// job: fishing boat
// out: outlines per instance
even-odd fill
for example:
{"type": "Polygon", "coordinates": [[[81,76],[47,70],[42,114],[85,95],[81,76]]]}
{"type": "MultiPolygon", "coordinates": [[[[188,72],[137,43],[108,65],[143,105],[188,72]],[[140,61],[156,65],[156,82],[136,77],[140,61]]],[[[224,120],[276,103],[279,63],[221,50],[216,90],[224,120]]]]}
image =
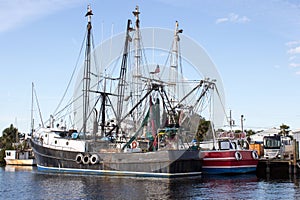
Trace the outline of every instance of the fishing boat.
{"type": "Polygon", "coordinates": [[[259,157],[255,150],[243,149],[239,144],[238,140],[234,140],[228,139],[223,138],[218,140],[217,145],[215,149],[209,150],[204,150],[200,153],[203,158],[203,173],[210,174],[230,174],[251,173],[255,173],[257,166],[259,157]]]}
{"type": "MultiPolygon", "coordinates": [[[[200,144],[202,150],[201,153],[201,157],[203,157],[203,173],[208,174],[232,174],[255,173],[256,171],[259,157],[256,150],[250,150],[248,141],[246,140],[246,136],[244,132],[238,133],[234,133],[231,127],[231,131],[223,131],[217,135],[213,129],[210,133],[214,134],[212,140],[204,141],[200,144]]],[[[232,124],[231,114],[229,123],[232,124]]]]}
{"type": "Polygon", "coordinates": [[[28,166],[32,166],[36,165],[35,159],[33,155],[32,149],[27,149],[25,150],[5,150],[5,158],[6,165],[11,165],[28,166]]]}
{"type": "Polygon", "coordinates": [[[24,134],[24,137],[19,137],[18,133],[17,135],[16,133],[16,143],[12,143],[12,146],[13,148],[5,150],[5,157],[4,157],[6,165],[28,166],[32,166],[36,165],[36,164],[33,151],[31,147],[30,146],[30,134],[24,134]]]}
{"type": "Polygon", "coordinates": [[[124,47],[117,78],[114,73],[109,73],[109,69],[112,65],[102,67],[103,70],[93,71],[97,59],[92,59],[94,54],[92,47],[92,25],[91,21],[93,13],[89,5],[86,15],[87,19],[86,50],[82,75],[78,83],[79,88],[75,88],[74,96],[70,104],[51,116],[48,121],[49,125],[35,128],[31,142],[35,156],[38,170],[43,171],[69,173],[91,174],[117,176],[152,177],[167,177],[194,176],[202,174],[202,160],[199,149],[190,144],[196,133],[199,116],[196,105],[202,97],[197,91],[203,86],[203,80],[185,81],[186,85],[184,90],[180,90],[179,96],[176,83],[184,80],[177,67],[179,34],[183,32],[176,21],[174,37],[171,54],[172,60],[170,66],[163,66],[155,65],[155,71],[143,71],[148,65],[141,66],[141,58],[143,54],[141,44],[139,10],[138,6],[133,12],[135,19],[135,24],[132,28],[132,23],[129,19],[126,27],[124,47]],[[134,68],[127,61],[131,52],[129,47],[134,40],[134,68]],[[158,78],[158,74],[166,70],[170,68],[171,74],[168,79],[158,78]],[[63,117],[71,120],[67,122],[63,117]],[[66,110],[67,114],[61,114],[66,110]]]}

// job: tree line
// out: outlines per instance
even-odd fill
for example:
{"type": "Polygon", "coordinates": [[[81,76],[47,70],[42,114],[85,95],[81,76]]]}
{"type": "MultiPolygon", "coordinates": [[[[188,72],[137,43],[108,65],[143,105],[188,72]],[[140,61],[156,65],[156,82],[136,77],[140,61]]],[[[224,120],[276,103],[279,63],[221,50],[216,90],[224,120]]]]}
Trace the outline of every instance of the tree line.
{"type": "Polygon", "coordinates": [[[0,165],[5,165],[5,159],[4,161],[5,154],[5,150],[11,150],[15,149],[19,147],[18,142],[19,144],[19,138],[25,137],[18,131],[18,129],[11,124],[9,127],[3,130],[2,135],[0,138],[0,150],[1,148],[0,155],[0,165]]]}

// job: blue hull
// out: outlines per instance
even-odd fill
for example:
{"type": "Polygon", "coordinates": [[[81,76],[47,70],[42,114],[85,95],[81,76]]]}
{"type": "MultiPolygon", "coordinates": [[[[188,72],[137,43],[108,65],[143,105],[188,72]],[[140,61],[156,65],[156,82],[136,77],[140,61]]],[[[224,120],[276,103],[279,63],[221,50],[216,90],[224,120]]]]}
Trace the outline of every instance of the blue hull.
{"type": "Polygon", "coordinates": [[[147,177],[152,178],[150,177],[161,178],[168,178],[185,177],[198,176],[202,174],[202,172],[198,172],[180,173],[159,173],[139,172],[122,171],[104,170],[99,170],[81,169],[61,168],[49,167],[45,167],[38,165],[37,166],[38,170],[44,172],[54,172],[74,174],[95,175],[112,176],[116,176],[137,177],[147,177]]]}
{"type": "Polygon", "coordinates": [[[207,168],[203,167],[202,170],[203,173],[206,174],[236,174],[251,173],[255,173],[256,171],[256,167],[240,167],[224,168],[207,168]]]}

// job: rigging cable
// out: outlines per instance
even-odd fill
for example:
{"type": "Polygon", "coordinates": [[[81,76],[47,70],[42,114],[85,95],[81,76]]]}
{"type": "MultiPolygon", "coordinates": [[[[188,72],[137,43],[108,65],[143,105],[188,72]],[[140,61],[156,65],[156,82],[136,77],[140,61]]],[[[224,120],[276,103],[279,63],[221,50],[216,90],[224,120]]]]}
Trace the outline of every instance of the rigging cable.
{"type": "Polygon", "coordinates": [[[42,118],[41,112],[38,100],[35,88],[34,89],[34,84],[32,83],[34,93],[35,97],[39,112],[40,119],[42,124],[43,129],[44,128],[44,124],[42,118]]]}
{"type": "MultiPolygon", "coordinates": [[[[57,112],[61,105],[67,93],[67,91],[68,91],[72,81],[75,73],[78,66],[79,61],[80,57],[80,56],[82,53],[83,47],[85,43],[85,38],[82,43],[81,47],[76,63],[70,79],[68,83],[67,87],[59,103],[54,112],[54,116],[56,112],[57,112]]],[[[86,37],[87,33],[86,31],[84,38],[86,37]]]]}
{"type": "Polygon", "coordinates": [[[225,107],[221,99],[221,97],[217,87],[216,86],[215,84],[215,88],[220,101],[224,114],[226,118],[227,123],[230,124],[231,123],[230,120],[229,121],[226,113],[225,107]]]}

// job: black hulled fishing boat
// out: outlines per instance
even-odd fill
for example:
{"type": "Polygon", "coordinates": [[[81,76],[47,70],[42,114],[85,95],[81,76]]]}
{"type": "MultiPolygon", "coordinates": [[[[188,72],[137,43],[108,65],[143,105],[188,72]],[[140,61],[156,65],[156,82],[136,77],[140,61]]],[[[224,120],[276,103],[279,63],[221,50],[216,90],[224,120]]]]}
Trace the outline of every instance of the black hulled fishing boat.
{"type": "MultiPolygon", "coordinates": [[[[201,174],[202,168],[202,160],[199,148],[195,148],[190,144],[196,133],[196,129],[192,130],[191,122],[194,118],[193,105],[188,106],[183,103],[202,85],[201,80],[188,92],[179,99],[168,95],[170,85],[174,88],[174,81],[171,85],[153,76],[161,71],[159,66],[148,76],[132,76],[133,72],[128,70],[128,60],[132,38],[131,33],[135,33],[134,41],[140,41],[139,22],[139,13],[138,6],[133,13],[136,19],[134,28],[129,20],[128,20],[122,59],[118,78],[110,77],[102,71],[95,75],[91,70],[91,57],[93,53],[92,44],[92,27],[91,20],[93,13],[89,6],[86,16],[88,20],[87,31],[85,60],[81,86],[78,90],[83,93],[72,99],[73,107],[72,114],[82,113],[80,127],[73,124],[69,127],[61,118],[57,120],[54,115],[50,118],[48,127],[40,127],[35,129],[31,142],[37,164],[38,170],[56,172],[105,175],[153,177],[166,177],[193,176],[201,174]],[[91,82],[92,76],[97,76],[96,86],[91,82]],[[114,90],[107,89],[112,87],[109,82],[117,82],[114,90]],[[136,98],[131,104],[126,104],[131,96],[136,98]],[[137,88],[135,92],[129,91],[130,86],[137,88]],[[80,104],[73,105],[78,99],[80,104]],[[75,112],[75,108],[82,111],[75,112]],[[55,125],[59,120],[60,124],[55,125]]],[[[138,68],[142,48],[136,42],[135,63],[138,68]]],[[[177,21],[173,42],[179,42],[179,34],[183,31],[178,29],[177,21]]],[[[177,68],[171,66],[173,71],[177,68]]],[[[173,45],[175,49],[179,45],[173,45]]]]}

